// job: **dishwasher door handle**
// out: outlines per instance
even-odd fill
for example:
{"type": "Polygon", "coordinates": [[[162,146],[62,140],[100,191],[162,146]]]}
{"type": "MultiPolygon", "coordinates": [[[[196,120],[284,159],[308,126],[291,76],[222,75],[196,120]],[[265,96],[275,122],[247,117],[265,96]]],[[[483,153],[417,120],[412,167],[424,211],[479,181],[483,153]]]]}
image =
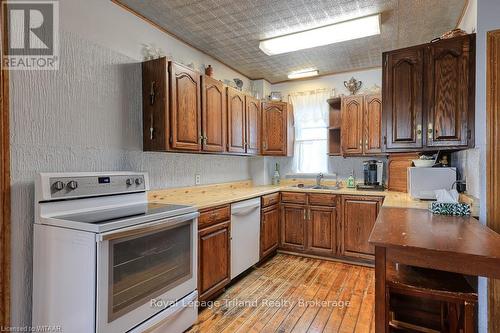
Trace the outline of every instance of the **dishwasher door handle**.
{"type": "Polygon", "coordinates": [[[232,216],[244,216],[248,215],[256,210],[260,208],[260,205],[256,205],[246,208],[248,207],[245,207],[246,209],[237,210],[232,212],[231,213],[232,216]]]}

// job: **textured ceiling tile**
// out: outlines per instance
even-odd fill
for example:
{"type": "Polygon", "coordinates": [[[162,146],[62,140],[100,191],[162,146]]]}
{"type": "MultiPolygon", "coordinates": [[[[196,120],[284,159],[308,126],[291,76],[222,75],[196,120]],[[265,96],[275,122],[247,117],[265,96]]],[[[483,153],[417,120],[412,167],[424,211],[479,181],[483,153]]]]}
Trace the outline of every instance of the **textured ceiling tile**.
{"type": "Polygon", "coordinates": [[[265,78],[272,82],[286,80],[288,72],[308,68],[316,68],[322,73],[330,73],[372,67],[381,65],[381,53],[388,50],[427,42],[447,31],[454,28],[466,0],[272,0],[141,0],[119,0],[124,4],[158,24],[187,42],[237,69],[250,78],[265,78]],[[258,47],[260,40],[334,23],[376,13],[382,13],[381,35],[268,57],[258,47]]]}

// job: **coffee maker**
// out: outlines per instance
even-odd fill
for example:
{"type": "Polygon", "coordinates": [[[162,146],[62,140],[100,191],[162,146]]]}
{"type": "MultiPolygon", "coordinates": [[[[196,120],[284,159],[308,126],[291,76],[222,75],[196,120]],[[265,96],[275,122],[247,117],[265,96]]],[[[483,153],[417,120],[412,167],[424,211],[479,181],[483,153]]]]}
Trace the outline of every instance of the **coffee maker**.
{"type": "Polygon", "coordinates": [[[383,179],[383,162],[375,160],[369,160],[363,162],[364,177],[364,184],[358,186],[358,189],[377,190],[384,190],[383,179]]]}

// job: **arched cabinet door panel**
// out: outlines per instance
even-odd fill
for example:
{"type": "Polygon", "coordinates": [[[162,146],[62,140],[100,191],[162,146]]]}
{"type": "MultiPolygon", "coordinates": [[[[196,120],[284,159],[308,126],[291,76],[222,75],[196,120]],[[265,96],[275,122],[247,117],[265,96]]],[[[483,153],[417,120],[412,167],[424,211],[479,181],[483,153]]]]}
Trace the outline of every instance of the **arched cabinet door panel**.
{"type": "Polygon", "coordinates": [[[171,140],[170,145],[172,149],[179,150],[197,151],[201,150],[201,128],[200,77],[198,73],[191,69],[182,65],[174,63],[170,63],[171,99],[170,120],[171,140]]]}
{"type": "Polygon", "coordinates": [[[246,124],[245,113],[245,95],[241,92],[235,89],[228,87],[227,90],[227,122],[228,136],[227,140],[228,144],[228,152],[237,153],[246,153],[245,144],[246,137],[245,128],[246,124]]]}
{"type": "Polygon", "coordinates": [[[469,36],[465,36],[442,41],[429,46],[427,60],[427,96],[426,100],[428,113],[427,130],[427,146],[437,147],[448,146],[467,146],[469,131],[468,123],[469,101],[470,70],[471,54],[471,41],[469,36]]]}
{"type": "Polygon", "coordinates": [[[423,148],[423,142],[423,72],[424,46],[417,47],[384,53],[383,58],[384,65],[383,70],[383,95],[384,107],[383,111],[385,119],[385,140],[387,149],[416,148],[423,148]]]}
{"type": "Polygon", "coordinates": [[[202,150],[210,152],[221,152],[225,151],[226,133],[226,95],[223,83],[205,75],[203,78],[202,92],[203,96],[202,101],[202,150]]]}

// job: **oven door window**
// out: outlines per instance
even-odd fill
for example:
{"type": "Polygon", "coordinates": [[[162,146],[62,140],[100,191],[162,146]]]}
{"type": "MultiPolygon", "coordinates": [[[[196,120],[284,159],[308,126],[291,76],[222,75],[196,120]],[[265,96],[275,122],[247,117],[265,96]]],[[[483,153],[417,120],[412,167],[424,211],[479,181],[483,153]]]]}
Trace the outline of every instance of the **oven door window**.
{"type": "Polygon", "coordinates": [[[135,236],[131,236],[124,239],[110,240],[109,245],[109,298],[108,321],[110,322],[128,312],[173,288],[192,277],[191,262],[192,258],[191,247],[192,243],[191,234],[191,220],[185,224],[178,225],[173,228],[135,236]]]}

